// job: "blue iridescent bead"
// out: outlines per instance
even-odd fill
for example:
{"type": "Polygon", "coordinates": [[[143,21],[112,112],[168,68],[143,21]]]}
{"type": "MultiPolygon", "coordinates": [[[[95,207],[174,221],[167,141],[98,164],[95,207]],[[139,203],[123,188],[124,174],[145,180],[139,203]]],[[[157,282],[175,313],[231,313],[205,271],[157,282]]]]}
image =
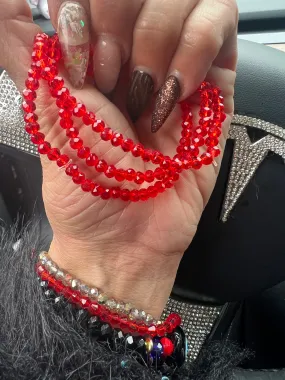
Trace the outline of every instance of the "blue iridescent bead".
{"type": "Polygon", "coordinates": [[[151,356],[155,359],[156,358],[160,358],[163,353],[163,347],[159,339],[154,339],[153,343],[153,347],[151,352],[151,356]]]}

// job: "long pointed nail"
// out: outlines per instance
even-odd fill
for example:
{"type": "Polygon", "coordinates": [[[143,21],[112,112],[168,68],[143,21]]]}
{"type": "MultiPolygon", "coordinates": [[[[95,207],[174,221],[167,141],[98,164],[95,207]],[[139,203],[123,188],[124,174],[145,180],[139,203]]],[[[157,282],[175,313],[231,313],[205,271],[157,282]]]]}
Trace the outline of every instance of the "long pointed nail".
{"type": "Polygon", "coordinates": [[[65,66],[67,70],[72,85],[76,88],[82,88],[84,84],[85,79],[88,66],[90,45],[89,34],[89,24],[88,17],[84,8],[79,3],[67,1],[61,7],[58,16],[58,33],[63,52],[65,66]]]}
{"type": "Polygon", "coordinates": [[[127,109],[131,118],[133,122],[137,121],[146,108],[154,90],[154,82],[151,76],[147,73],[141,70],[136,70],[133,72],[131,84],[128,95],[127,104],[127,109]]]}
{"type": "Polygon", "coordinates": [[[162,126],[165,122],[171,113],[175,106],[180,96],[181,92],[181,88],[178,79],[174,76],[169,76],[164,84],[161,88],[159,92],[156,100],[155,107],[152,117],[151,131],[154,133],[158,131],[162,126]]]}

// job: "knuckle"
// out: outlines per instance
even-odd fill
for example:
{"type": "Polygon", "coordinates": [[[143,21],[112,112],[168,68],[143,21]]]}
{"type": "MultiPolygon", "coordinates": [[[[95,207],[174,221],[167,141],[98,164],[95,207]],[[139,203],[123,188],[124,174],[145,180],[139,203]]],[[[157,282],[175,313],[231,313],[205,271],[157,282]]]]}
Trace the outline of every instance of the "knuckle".
{"type": "Polygon", "coordinates": [[[165,14],[158,12],[153,12],[143,17],[137,22],[136,27],[136,32],[140,34],[143,33],[143,34],[147,33],[165,34],[169,32],[169,30],[173,30],[173,26],[171,23],[169,18],[165,14]]]}

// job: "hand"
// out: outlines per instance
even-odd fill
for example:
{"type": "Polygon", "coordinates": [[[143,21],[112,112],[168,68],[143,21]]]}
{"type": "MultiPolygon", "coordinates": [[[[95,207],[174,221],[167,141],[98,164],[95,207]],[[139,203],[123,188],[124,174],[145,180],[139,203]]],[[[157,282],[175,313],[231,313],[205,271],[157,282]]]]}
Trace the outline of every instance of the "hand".
{"type": "MultiPolygon", "coordinates": [[[[200,170],[184,173],[174,188],[156,198],[144,203],[125,203],[119,200],[104,201],[85,193],[43,156],[43,195],[47,214],[54,233],[50,254],[59,266],[69,271],[82,280],[99,287],[115,298],[131,302],[153,314],[159,316],[170,293],[181,257],[193,238],[201,215],[213,189],[217,176],[218,169],[213,166],[204,167],[200,170]]],[[[116,106],[109,101],[89,83],[80,90],[74,90],[73,94],[115,130],[151,148],[161,150],[164,154],[173,155],[179,136],[180,117],[178,110],[174,111],[166,124],[160,132],[154,135],[146,127],[150,122],[150,115],[145,115],[134,130],[116,106]]],[[[225,54],[225,36],[235,42],[236,28],[236,18],[232,23],[233,36],[228,36],[223,28],[228,28],[228,21],[212,28],[207,14],[206,22],[202,21],[202,12],[199,26],[207,25],[207,29],[199,43],[207,44],[208,37],[216,46],[223,47],[214,55],[219,57],[213,62],[212,56],[205,57],[202,53],[200,62],[198,53],[201,49],[200,45],[187,46],[189,57],[196,57],[196,61],[188,61],[193,73],[200,71],[202,65],[204,69],[196,78],[205,77],[221,87],[225,100],[225,109],[228,116],[225,122],[223,136],[220,143],[223,149],[233,110],[233,99],[236,57],[235,43],[230,57],[225,54]],[[191,49],[196,52],[191,55],[191,49]]],[[[7,6],[0,1],[1,16],[0,31],[3,38],[0,42],[8,45],[0,64],[9,71],[20,89],[23,85],[23,79],[29,65],[29,55],[33,37],[39,30],[32,24],[30,12],[24,1],[14,0],[7,6]],[[22,59],[14,60],[15,54],[22,59]]],[[[37,111],[40,123],[48,141],[62,150],[72,154],[58,122],[58,113],[54,102],[45,91],[41,91],[37,100],[37,111]]],[[[124,154],[119,148],[112,148],[108,143],[99,141],[98,136],[86,127],[79,130],[81,135],[95,153],[109,162],[124,168],[132,167],[141,171],[146,169],[129,154],[124,154]]],[[[127,76],[121,75],[114,100],[119,106],[126,87],[127,76]]],[[[106,180],[102,175],[98,176],[92,171],[93,178],[104,184],[106,180]]],[[[206,13],[208,0],[197,3],[206,13]]],[[[191,92],[193,89],[187,81],[184,86],[191,92]]],[[[228,20],[219,13],[218,20],[228,20]]],[[[225,1],[217,3],[224,9],[225,1]]],[[[171,17],[166,11],[164,18],[171,17]]],[[[179,17],[173,24],[180,23],[179,17]]],[[[192,78],[191,72],[186,76],[192,78]]]]}

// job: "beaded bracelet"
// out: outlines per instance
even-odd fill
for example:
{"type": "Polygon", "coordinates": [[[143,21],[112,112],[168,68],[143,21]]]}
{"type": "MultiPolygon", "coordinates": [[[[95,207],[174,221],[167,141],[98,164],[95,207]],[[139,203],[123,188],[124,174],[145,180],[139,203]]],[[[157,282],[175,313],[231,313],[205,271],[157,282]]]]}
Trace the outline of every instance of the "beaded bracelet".
{"type": "Polygon", "coordinates": [[[78,290],[83,296],[87,296],[96,301],[101,305],[103,305],[109,310],[128,317],[128,319],[142,322],[149,326],[158,324],[154,317],[144,311],[133,307],[130,303],[126,303],[119,301],[117,301],[112,298],[109,299],[106,294],[105,294],[95,287],[90,287],[77,279],[73,277],[68,273],[60,269],[56,264],[49,256],[47,252],[41,252],[39,256],[39,260],[40,262],[50,274],[53,274],[55,278],[59,280],[65,285],[75,290],[78,290]]]}
{"type": "MultiPolygon", "coordinates": [[[[120,314],[116,311],[109,310],[104,304],[101,304],[95,299],[82,294],[81,292],[65,284],[56,278],[54,274],[57,269],[55,265],[50,264],[46,265],[45,259],[44,264],[40,261],[37,266],[37,272],[43,281],[48,281],[49,285],[55,292],[63,295],[68,301],[81,307],[84,309],[88,310],[91,315],[99,317],[101,321],[109,323],[112,328],[119,328],[126,333],[130,333],[135,336],[144,336],[149,335],[153,337],[158,336],[163,336],[167,333],[172,333],[181,323],[181,317],[177,314],[173,313],[168,316],[164,322],[152,322],[148,325],[141,319],[136,320],[128,318],[127,314],[120,314]]],[[[68,275],[70,277],[64,277],[72,281],[72,277],[68,275]]],[[[140,319],[139,312],[131,315],[137,315],[140,319]]],[[[41,260],[44,260],[44,255],[41,255],[41,260]]]]}
{"type": "MultiPolygon", "coordinates": [[[[119,329],[112,329],[108,323],[102,322],[97,316],[90,316],[87,310],[80,308],[72,308],[74,317],[88,334],[92,338],[99,342],[106,342],[112,351],[125,354],[128,349],[130,351],[132,358],[136,359],[139,363],[145,364],[164,374],[170,375],[177,367],[181,367],[184,363],[188,353],[188,346],[187,339],[181,327],[177,327],[171,334],[167,334],[163,337],[139,336],[133,336],[130,334],[125,334],[119,329]],[[173,371],[169,372],[168,366],[173,371]]],[[[51,302],[57,310],[62,310],[64,305],[68,304],[67,300],[62,296],[51,290],[48,282],[39,277],[40,285],[48,302],[51,302]]],[[[121,365],[123,368],[127,367],[127,361],[122,361],[121,365]]]]}

